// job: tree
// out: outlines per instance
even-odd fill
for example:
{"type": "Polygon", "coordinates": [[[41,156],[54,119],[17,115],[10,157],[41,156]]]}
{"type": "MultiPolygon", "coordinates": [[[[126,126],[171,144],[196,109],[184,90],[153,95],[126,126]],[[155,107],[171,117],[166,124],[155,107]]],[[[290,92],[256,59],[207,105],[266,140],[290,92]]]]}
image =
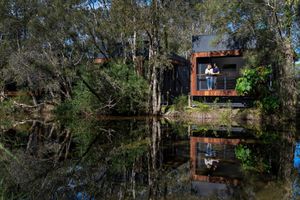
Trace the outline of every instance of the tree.
{"type": "Polygon", "coordinates": [[[67,2],[55,1],[50,2],[44,1],[17,1],[9,0],[0,5],[1,15],[0,26],[3,27],[1,46],[1,65],[3,76],[3,80],[16,82],[19,86],[27,88],[33,99],[33,103],[37,104],[37,96],[43,95],[52,99],[57,99],[57,94],[62,100],[71,98],[72,89],[72,85],[75,75],[75,66],[82,62],[84,55],[84,40],[80,39],[82,31],[80,26],[79,19],[82,14],[76,7],[85,1],[76,0],[67,2]]]}
{"type": "Polygon", "coordinates": [[[245,49],[253,48],[253,43],[255,46],[255,50],[249,50],[255,53],[255,62],[257,66],[266,65],[271,65],[273,69],[273,75],[277,84],[277,89],[282,107],[281,111],[289,118],[295,118],[296,92],[295,69],[294,58],[295,40],[299,31],[299,21],[297,21],[297,7],[299,4],[299,0],[279,0],[273,1],[265,0],[237,1],[239,0],[229,1],[215,1],[205,1],[201,8],[204,13],[206,11],[207,19],[211,19],[212,26],[214,31],[219,34],[228,34],[233,42],[237,42],[242,45],[245,49]]]}
{"type": "MultiPolygon", "coordinates": [[[[164,70],[171,67],[169,56],[171,52],[178,52],[187,57],[191,45],[189,29],[190,24],[198,24],[196,6],[198,1],[188,1],[178,0],[172,1],[146,0],[132,0],[128,1],[112,0],[96,0],[46,1],[40,1],[36,0],[31,2],[15,0],[5,0],[0,6],[0,22],[1,32],[0,57],[1,75],[3,82],[13,81],[30,92],[34,105],[44,100],[59,101],[69,100],[73,98],[73,88],[82,82],[91,93],[97,98],[99,102],[103,101],[99,88],[103,88],[105,82],[97,81],[91,82],[90,78],[101,81],[103,77],[96,79],[95,75],[101,76],[103,69],[113,65],[106,65],[101,67],[94,66],[92,62],[99,54],[112,61],[122,60],[123,64],[134,67],[136,73],[148,81],[148,112],[156,115],[160,113],[161,99],[161,91],[164,70]],[[179,36],[184,42],[178,41],[179,36]]],[[[107,74],[108,81],[113,75],[107,74]]],[[[126,77],[119,79],[126,82],[126,77]]],[[[112,87],[116,91],[116,87],[112,87]]]]}

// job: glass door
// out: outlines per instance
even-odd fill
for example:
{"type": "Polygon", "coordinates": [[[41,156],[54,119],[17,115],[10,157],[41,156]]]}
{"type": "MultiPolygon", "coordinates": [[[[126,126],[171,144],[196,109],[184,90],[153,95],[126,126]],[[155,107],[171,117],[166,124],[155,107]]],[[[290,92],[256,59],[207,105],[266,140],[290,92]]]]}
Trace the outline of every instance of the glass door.
{"type": "Polygon", "coordinates": [[[208,64],[202,63],[198,63],[197,70],[197,90],[205,90],[209,89],[207,87],[206,79],[205,70],[208,64]]]}

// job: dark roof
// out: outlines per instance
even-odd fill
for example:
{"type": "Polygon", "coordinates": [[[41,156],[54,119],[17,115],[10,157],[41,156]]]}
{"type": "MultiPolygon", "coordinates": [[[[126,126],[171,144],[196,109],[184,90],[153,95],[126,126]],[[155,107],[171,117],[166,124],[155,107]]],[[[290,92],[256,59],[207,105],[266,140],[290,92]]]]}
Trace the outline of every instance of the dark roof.
{"type": "Polygon", "coordinates": [[[176,61],[182,64],[190,64],[190,61],[181,56],[178,55],[174,53],[170,53],[168,56],[169,59],[173,61],[176,61]]]}
{"type": "Polygon", "coordinates": [[[193,36],[192,39],[192,51],[195,52],[208,52],[217,51],[232,50],[241,49],[240,45],[230,40],[228,36],[224,36],[220,38],[219,38],[215,35],[200,35],[196,36],[193,36]]]}

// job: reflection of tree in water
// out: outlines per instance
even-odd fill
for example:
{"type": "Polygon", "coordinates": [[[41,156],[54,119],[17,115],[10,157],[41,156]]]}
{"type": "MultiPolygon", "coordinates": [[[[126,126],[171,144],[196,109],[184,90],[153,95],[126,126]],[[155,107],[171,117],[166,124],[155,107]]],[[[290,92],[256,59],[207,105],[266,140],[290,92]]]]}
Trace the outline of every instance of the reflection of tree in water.
{"type": "MultiPolygon", "coordinates": [[[[126,121],[102,122],[90,120],[75,120],[63,124],[59,122],[51,123],[46,123],[39,121],[30,121],[25,127],[7,130],[1,136],[1,142],[12,155],[5,155],[1,150],[0,174],[4,184],[0,185],[7,196],[11,194],[21,194],[30,199],[75,199],[81,197],[85,199],[147,199],[176,198],[176,194],[190,195],[188,198],[199,198],[191,196],[190,176],[189,171],[189,165],[184,163],[176,166],[176,169],[166,168],[163,150],[165,146],[164,139],[167,131],[174,132],[167,124],[163,124],[157,119],[149,118],[145,121],[134,120],[126,121]]],[[[255,155],[269,161],[275,170],[270,174],[280,174],[283,179],[288,181],[291,173],[294,137],[292,130],[289,134],[285,133],[281,135],[262,133],[259,139],[268,145],[253,146],[255,155]]],[[[229,187],[228,191],[232,199],[246,199],[252,195],[253,199],[263,187],[255,182],[255,178],[248,177],[234,192],[229,187]]]]}
{"type": "Polygon", "coordinates": [[[245,197],[249,196],[250,194],[254,194],[255,198],[259,199],[263,199],[267,197],[271,199],[291,199],[292,195],[292,190],[293,164],[293,153],[295,141],[295,135],[296,131],[294,123],[290,122],[289,124],[282,124],[277,126],[275,132],[274,127],[268,127],[268,129],[260,132],[257,137],[259,143],[249,147],[251,150],[251,158],[253,161],[249,169],[249,172],[246,172],[246,177],[243,183],[243,190],[241,190],[241,194],[245,197]],[[262,167],[267,165],[267,167],[262,167]]]}
{"type": "Polygon", "coordinates": [[[57,124],[53,123],[47,124],[43,122],[34,120],[26,122],[31,126],[24,130],[19,130],[11,129],[1,134],[1,142],[5,148],[9,150],[15,159],[12,159],[11,156],[5,155],[1,158],[1,174],[3,174],[2,178],[6,193],[26,194],[31,195],[38,193],[43,180],[51,173],[55,170],[59,161],[67,159],[69,153],[71,142],[71,136],[70,131],[65,130],[61,131],[57,124]]]}
{"type": "Polygon", "coordinates": [[[38,121],[31,121],[25,130],[11,130],[11,134],[2,133],[1,141],[7,149],[9,149],[16,159],[12,159],[8,156],[3,157],[1,163],[1,173],[5,185],[3,187],[7,195],[18,193],[29,197],[30,199],[73,198],[79,195],[88,197],[112,199],[137,198],[137,196],[147,196],[152,199],[158,194],[158,172],[161,166],[160,151],[161,132],[160,121],[153,119],[149,119],[146,124],[140,121],[120,122],[113,123],[109,122],[103,124],[93,121],[78,121],[70,123],[66,126],[59,123],[45,123],[38,121]],[[19,144],[11,142],[18,140],[19,144]],[[149,191],[140,193],[145,190],[149,191]]]}
{"type": "Polygon", "coordinates": [[[162,159],[159,159],[160,155],[160,151],[161,135],[161,130],[160,123],[157,119],[153,119],[147,124],[149,124],[148,133],[150,137],[150,142],[148,156],[148,174],[149,194],[149,199],[154,199],[158,196],[159,188],[158,179],[159,181],[159,172],[160,168],[162,165],[162,159]]]}

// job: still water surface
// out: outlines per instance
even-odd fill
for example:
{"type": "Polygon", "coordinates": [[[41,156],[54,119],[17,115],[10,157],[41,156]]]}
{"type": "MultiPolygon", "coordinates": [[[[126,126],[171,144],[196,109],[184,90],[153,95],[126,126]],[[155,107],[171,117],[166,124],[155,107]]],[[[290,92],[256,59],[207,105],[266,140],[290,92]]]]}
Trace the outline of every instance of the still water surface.
{"type": "Polygon", "coordinates": [[[300,172],[300,144],[298,140],[295,127],[291,124],[275,128],[271,126],[263,125],[255,128],[237,125],[201,123],[197,124],[176,122],[164,119],[142,118],[108,118],[97,120],[59,120],[45,123],[41,120],[28,120],[21,123],[12,122],[1,125],[0,150],[0,199],[51,199],[55,200],[66,199],[74,200],[103,199],[245,199],[300,199],[300,182],[298,171],[300,172]]]}

